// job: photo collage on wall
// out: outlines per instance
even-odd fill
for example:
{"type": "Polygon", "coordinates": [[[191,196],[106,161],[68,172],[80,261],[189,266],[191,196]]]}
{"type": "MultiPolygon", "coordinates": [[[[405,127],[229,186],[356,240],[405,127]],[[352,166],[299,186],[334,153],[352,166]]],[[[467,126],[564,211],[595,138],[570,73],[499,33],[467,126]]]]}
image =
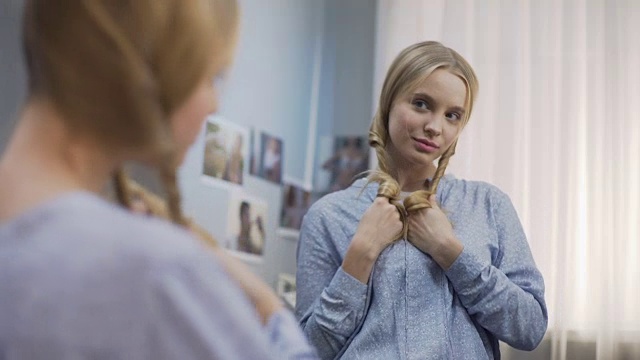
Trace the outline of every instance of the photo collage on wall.
{"type": "Polygon", "coordinates": [[[266,228],[269,205],[264,199],[250,195],[246,183],[247,175],[277,186],[282,194],[281,206],[276,213],[280,214],[278,235],[297,241],[303,218],[310,207],[317,199],[331,192],[341,190],[347,187],[368,168],[369,158],[366,137],[357,136],[335,137],[322,141],[317,156],[319,166],[314,172],[313,185],[285,176],[284,160],[285,148],[282,138],[272,133],[255,128],[249,129],[238,125],[218,115],[212,115],[207,118],[204,130],[204,144],[201,181],[208,186],[225,189],[229,195],[226,235],[224,239],[220,239],[220,245],[239,257],[248,260],[260,261],[270,240],[266,228]]]}

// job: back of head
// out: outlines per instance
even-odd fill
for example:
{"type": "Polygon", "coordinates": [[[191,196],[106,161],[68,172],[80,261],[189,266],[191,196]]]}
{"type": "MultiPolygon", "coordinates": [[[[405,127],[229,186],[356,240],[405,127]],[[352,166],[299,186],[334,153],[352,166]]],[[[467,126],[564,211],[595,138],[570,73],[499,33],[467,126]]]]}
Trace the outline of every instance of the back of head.
{"type": "Polygon", "coordinates": [[[216,73],[226,67],[232,54],[238,20],[236,0],[26,0],[23,41],[29,80],[29,99],[45,99],[60,114],[66,128],[74,134],[91,138],[107,149],[115,149],[143,154],[159,167],[169,193],[175,193],[175,169],[178,164],[169,118],[188,98],[208,72],[216,73]]]}
{"type": "Polygon", "coordinates": [[[52,103],[72,131],[91,136],[106,146],[147,148],[158,153],[171,152],[168,117],[190,94],[211,66],[224,67],[230,55],[236,19],[235,1],[215,0],[27,0],[24,18],[24,45],[29,81],[30,98],[44,98],[52,103]]]}

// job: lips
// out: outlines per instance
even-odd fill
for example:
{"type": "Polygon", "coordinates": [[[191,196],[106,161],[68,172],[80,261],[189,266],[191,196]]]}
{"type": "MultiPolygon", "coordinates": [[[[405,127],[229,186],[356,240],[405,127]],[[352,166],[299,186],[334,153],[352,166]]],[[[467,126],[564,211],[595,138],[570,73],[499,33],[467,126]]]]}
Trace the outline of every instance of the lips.
{"type": "Polygon", "coordinates": [[[433,142],[425,139],[411,138],[414,140],[415,148],[418,151],[423,153],[432,154],[438,152],[439,146],[433,142]]]}
{"type": "Polygon", "coordinates": [[[422,139],[414,138],[415,141],[424,145],[432,148],[439,149],[439,146],[433,142],[430,141],[426,139],[422,139]]]}

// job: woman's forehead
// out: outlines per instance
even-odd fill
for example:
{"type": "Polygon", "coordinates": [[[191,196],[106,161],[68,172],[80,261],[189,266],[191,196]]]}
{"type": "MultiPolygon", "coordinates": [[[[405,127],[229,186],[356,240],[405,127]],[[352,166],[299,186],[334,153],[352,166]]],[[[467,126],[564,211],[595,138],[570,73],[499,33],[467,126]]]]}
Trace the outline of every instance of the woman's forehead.
{"type": "Polygon", "coordinates": [[[468,89],[466,82],[460,75],[445,69],[436,69],[429,75],[416,81],[407,88],[399,97],[404,97],[413,98],[421,96],[426,97],[430,100],[446,104],[453,107],[465,108],[468,89]]]}

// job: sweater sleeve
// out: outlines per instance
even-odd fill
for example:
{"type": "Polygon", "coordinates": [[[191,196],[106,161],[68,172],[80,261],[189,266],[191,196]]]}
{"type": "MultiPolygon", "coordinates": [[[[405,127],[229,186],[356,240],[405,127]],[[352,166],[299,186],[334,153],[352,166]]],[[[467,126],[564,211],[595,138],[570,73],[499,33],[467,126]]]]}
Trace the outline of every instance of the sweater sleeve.
{"type": "Polygon", "coordinates": [[[544,295],[544,282],[541,274],[536,266],[516,211],[507,195],[498,191],[494,200],[493,214],[499,242],[499,252],[494,265],[484,262],[465,249],[451,266],[446,273],[461,301],[471,316],[483,327],[492,333],[499,339],[518,349],[525,350],[533,350],[541,341],[546,331],[548,318],[544,295]]]}
{"type": "Polygon", "coordinates": [[[209,254],[203,253],[178,262],[163,265],[153,271],[153,285],[147,297],[150,323],[149,328],[149,340],[152,353],[148,358],[161,359],[279,359],[298,360],[317,359],[315,352],[307,342],[292,315],[284,309],[271,315],[266,325],[262,325],[253,306],[236,285],[216,263],[209,254]]]}
{"type": "Polygon", "coordinates": [[[301,230],[300,239],[297,255],[297,289],[296,314],[307,337],[311,343],[317,350],[321,359],[332,359],[341,351],[357,328],[364,316],[368,294],[368,287],[344,271],[341,266],[341,257],[333,244],[327,229],[328,217],[323,214],[321,209],[313,209],[305,216],[301,230]]]}

